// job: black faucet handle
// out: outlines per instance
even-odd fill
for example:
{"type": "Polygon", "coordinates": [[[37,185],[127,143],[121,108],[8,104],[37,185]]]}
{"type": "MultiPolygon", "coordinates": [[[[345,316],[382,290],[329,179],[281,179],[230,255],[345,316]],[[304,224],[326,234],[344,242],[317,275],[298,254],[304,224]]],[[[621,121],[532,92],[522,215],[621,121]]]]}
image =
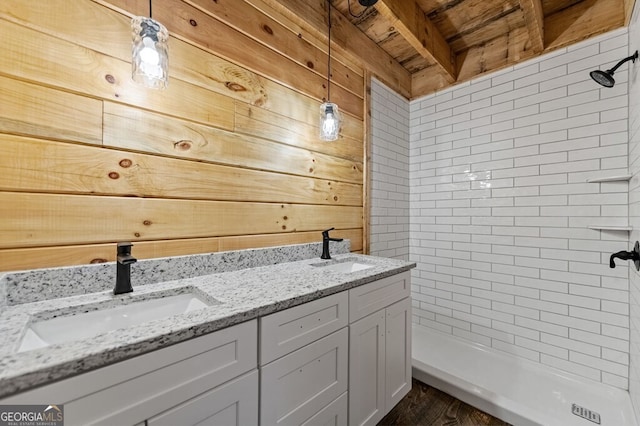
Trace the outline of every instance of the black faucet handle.
{"type": "Polygon", "coordinates": [[[131,247],[134,245],[130,242],[118,242],[117,245],[117,254],[120,255],[130,255],[131,253],[131,247]]]}
{"type": "Polygon", "coordinates": [[[331,238],[329,235],[329,231],[331,231],[335,229],[333,226],[332,228],[322,231],[323,241],[325,240],[337,242],[343,241],[343,239],[341,238],[331,238]]]}
{"type": "Polygon", "coordinates": [[[327,229],[323,231],[322,232],[323,239],[329,239],[329,232],[335,229],[334,227],[327,229]]]}
{"type": "Polygon", "coordinates": [[[328,238],[329,234],[330,231],[335,230],[335,227],[333,227],[328,229],[327,229],[323,231],[322,230],[322,234],[323,236],[328,238]]]}
{"type": "Polygon", "coordinates": [[[615,268],[615,263],[614,259],[618,258],[622,260],[633,260],[637,270],[640,270],[640,244],[637,240],[632,251],[620,251],[611,255],[610,258],[610,268],[615,268]]]}

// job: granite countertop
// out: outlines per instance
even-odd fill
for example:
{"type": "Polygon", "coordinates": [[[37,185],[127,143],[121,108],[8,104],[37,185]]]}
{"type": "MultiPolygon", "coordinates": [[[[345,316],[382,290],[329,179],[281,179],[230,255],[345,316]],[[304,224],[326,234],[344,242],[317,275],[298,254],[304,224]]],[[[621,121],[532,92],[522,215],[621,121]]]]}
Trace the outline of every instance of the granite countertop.
{"type": "Polygon", "coordinates": [[[414,263],[393,259],[345,253],[337,255],[331,260],[322,260],[317,257],[262,266],[250,266],[243,269],[212,273],[188,278],[137,286],[133,276],[134,293],[113,295],[111,290],[107,290],[53,299],[43,298],[32,288],[33,295],[17,303],[5,303],[0,314],[0,398],[41,385],[62,379],[227,327],[405,271],[415,267],[414,263]],[[180,293],[191,293],[211,305],[202,309],[140,324],[129,328],[107,332],[88,339],[63,343],[24,352],[17,352],[27,326],[35,321],[121,305],[180,293]],[[374,267],[350,273],[337,272],[313,265],[344,262],[352,259],[374,267]]]}

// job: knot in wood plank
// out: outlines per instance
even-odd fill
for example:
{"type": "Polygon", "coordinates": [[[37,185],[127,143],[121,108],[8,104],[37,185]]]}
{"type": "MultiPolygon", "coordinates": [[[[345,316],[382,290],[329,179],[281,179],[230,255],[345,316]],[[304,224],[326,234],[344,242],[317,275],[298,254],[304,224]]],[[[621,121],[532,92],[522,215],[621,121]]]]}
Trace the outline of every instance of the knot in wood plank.
{"type": "Polygon", "coordinates": [[[175,143],[174,144],[174,148],[183,151],[187,151],[191,149],[193,145],[193,142],[189,140],[181,140],[175,143]]]}
{"type": "Polygon", "coordinates": [[[238,83],[230,81],[226,81],[228,82],[225,82],[225,86],[230,90],[236,92],[240,92],[247,91],[246,87],[238,83]]]}

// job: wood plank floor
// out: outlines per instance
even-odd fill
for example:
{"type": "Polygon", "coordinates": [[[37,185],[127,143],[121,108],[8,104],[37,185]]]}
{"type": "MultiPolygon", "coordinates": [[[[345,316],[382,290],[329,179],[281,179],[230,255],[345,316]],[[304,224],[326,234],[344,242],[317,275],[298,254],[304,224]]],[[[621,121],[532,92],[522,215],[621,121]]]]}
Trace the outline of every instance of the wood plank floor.
{"type": "Polygon", "coordinates": [[[382,419],[378,426],[390,426],[394,425],[413,426],[509,426],[509,424],[491,416],[449,395],[414,379],[412,389],[389,414],[382,419]]]}

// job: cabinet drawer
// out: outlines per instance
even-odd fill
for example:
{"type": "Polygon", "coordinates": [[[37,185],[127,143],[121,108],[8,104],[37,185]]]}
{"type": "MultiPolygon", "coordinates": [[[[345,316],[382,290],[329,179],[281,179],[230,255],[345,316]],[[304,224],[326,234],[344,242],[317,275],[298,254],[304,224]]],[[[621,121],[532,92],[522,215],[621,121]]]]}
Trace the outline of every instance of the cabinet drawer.
{"type": "Polygon", "coordinates": [[[215,426],[249,426],[258,424],[258,371],[254,371],[192,399],[182,404],[148,420],[146,426],[171,426],[180,425],[187,426],[204,424],[215,426]]]}
{"type": "Polygon", "coordinates": [[[346,391],[348,387],[348,329],[343,329],[319,340],[277,360],[261,368],[260,424],[264,426],[271,425],[300,425],[307,421],[346,391]]]}
{"type": "Polygon", "coordinates": [[[253,320],[184,342],[48,385],[2,400],[3,404],[13,403],[22,404],[38,404],[55,396],[55,400],[65,405],[65,425],[108,424],[135,424],[257,367],[257,321],[253,320]]]}
{"type": "Polygon", "coordinates": [[[302,347],[318,339],[328,335],[348,324],[348,292],[343,292],[332,295],[260,318],[261,350],[260,364],[264,365],[284,355],[302,347]]]}
{"type": "Polygon", "coordinates": [[[346,392],[337,399],[323,409],[311,418],[303,423],[302,426],[314,426],[318,425],[327,426],[348,426],[348,393],[346,392]]]}
{"type": "Polygon", "coordinates": [[[409,296],[410,294],[410,271],[405,272],[363,285],[349,290],[349,322],[351,323],[409,296]]]}

